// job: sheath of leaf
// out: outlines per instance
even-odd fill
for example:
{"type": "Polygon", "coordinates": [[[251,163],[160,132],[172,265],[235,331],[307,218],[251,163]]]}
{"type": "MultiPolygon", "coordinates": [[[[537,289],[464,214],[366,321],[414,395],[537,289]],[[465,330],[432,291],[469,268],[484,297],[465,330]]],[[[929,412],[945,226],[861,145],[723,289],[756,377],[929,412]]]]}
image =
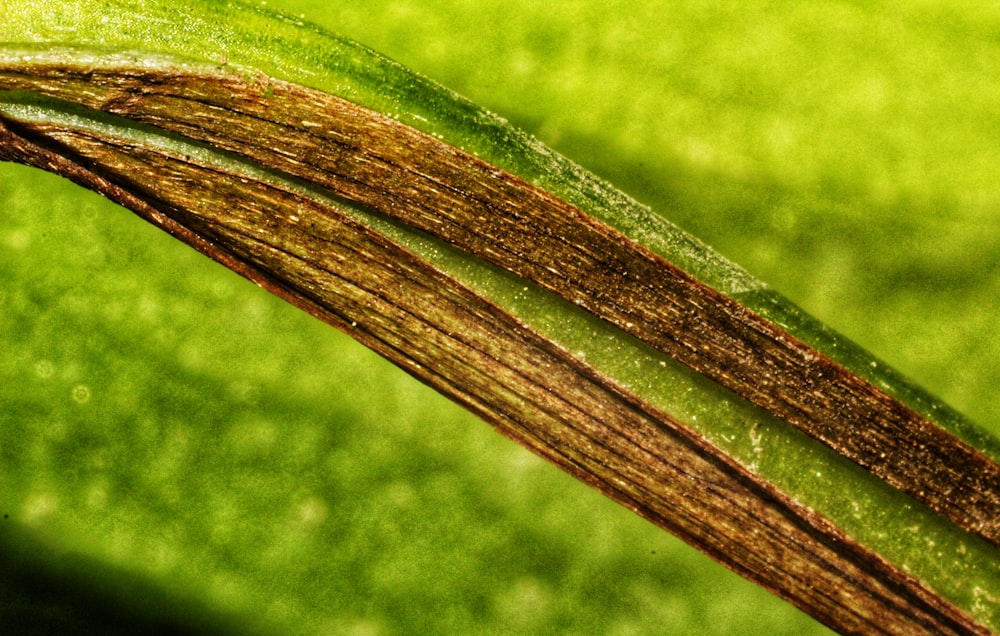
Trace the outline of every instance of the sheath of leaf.
{"type": "MultiPolygon", "coordinates": [[[[977,633],[996,618],[990,614],[971,618],[755,474],[628,385],[561,346],[540,320],[534,325],[513,307],[520,291],[596,333],[622,332],[614,337],[661,361],[674,360],[760,408],[816,439],[995,546],[1000,536],[1000,469],[992,458],[932,422],[931,413],[983,448],[983,437],[888,373],[866,378],[849,369],[861,356],[842,341],[816,328],[788,303],[761,291],[748,277],[685,237],[681,250],[701,252],[695,261],[717,265],[706,276],[729,286],[727,295],[672,263],[677,241],[640,240],[623,232],[636,216],[618,222],[580,209],[582,184],[600,183],[575,171],[568,187],[545,189],[398,120],[323,91],[238,69],[179,63],[165,58],[36,51],[9,54],[0,72],[4,102],[2,156],[51,170],[107,195],[266,288],[342,329],[487,419],[504,432],[597,488],[841,630],[886,629],[885,607],[895,608],[899,631],[977,633]],[[473,268],[507,286],[507,302],[497,302],[473,268]],[[796,326],[818,349],[777,323],[796,326]]],[[[627,201],[617,193],[601,201],[627,201]]]]}

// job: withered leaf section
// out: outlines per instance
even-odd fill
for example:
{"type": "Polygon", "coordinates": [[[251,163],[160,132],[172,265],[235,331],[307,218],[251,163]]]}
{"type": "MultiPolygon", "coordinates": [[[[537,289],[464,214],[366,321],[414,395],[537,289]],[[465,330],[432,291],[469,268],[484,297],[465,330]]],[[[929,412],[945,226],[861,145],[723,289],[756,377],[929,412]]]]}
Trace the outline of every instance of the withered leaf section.
{"type": "Polygon", "coordinates": [[[612,230],[532,186],[417,131],[333,97],[266,78],[173,71],[33,67],[0,71],[0,88],[46,94],[183,135],[324,188],[333,196],[313,195],[279,180],[116,136],[113,129],[0,117],[0,157],[52,171],[109,197],[258,284],[349,334],[492,423],[497,429],[587,483],[842,632],[968,634],[988,632],[967,615],[725,455],[699,435],[552,344],[504,310],[347,213],[336,197],[365,205],[529,279],[612,322],[816,436],[916,495],[996,542],[996,465],[869,385],[612,230]],[[908,469],[883,456],[903,451],[908,469]]]}

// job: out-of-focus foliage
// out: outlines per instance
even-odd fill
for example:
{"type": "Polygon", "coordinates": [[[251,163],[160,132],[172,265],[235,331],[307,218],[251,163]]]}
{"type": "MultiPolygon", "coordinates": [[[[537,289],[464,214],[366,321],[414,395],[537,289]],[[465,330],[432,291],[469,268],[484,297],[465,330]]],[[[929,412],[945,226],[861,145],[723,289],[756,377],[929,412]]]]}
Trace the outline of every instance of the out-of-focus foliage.
{"type": "MultiPolygon", "coordinates": [[[[33,618],[44,626],[176,623],[180,628],[347,633],[820,633],[812,621],[494,434],[488,427],[348,340],[90,193],[33,170],[0,165],[0,544],[0,619],[33,618]]],[[[298,14],[378,49],[514,121],[710,243],[828,323],[874,351],[996,433],[1000,430],[1000,397],[993,391],[1000,364],[999,182],[999,14],[976,3],[834,3],[738,5],[723,3],[604,2],[272,2],[268,6],[298,14]]]]}

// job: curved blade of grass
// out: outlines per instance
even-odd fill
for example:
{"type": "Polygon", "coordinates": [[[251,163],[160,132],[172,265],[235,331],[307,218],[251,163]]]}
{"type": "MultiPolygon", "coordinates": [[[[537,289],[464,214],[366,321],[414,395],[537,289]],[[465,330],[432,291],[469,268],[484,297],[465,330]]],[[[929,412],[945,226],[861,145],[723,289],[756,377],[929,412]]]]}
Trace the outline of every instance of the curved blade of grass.
{"type": "MultiPolygon", "coordinates": [[[[113,82],[102,85],[99,77],[101,73],[93,74],[88,71],[87,79],[92,80],[98,76],[97,89],[90,93],[94,86],[89,87],[82,95],[80,91],[73,92],[73,70],[69,69],[68,74],[61,75],[57,72],[54,76],[44,77],[45,73],[26,72],[21,78],[12,77],[8,78],[10,88],[27,88],[37,92],[47,92],[75,101],[99,107],[122,114],[167,128],[172,128],[176,131],[209,142],[214,146],[227,147],[226,143],[235,143],[229,149],[256,160],[260,163],[273,169],[277,166],[282,173],[303,178],[310,182],[326,186],[335,192],[350,199],[371,205],[393,216],[395,205],[389,205],[385,207],[385,200],[391,200],[391,194],[382,193],[382,199],[366,199],[363,192],[349,189],[344,186],[323,181],[323,173],[310,172],[307,165],[305,171],[301,171],[302,166],[291,165],[298,163],[295,158],[314,157],[307,152],[314,149],[307,145],[295,147],[295,142],[305,138],[307,142],[311,134],[310,129],[324,126],[321,122],[312,121],[311,114],[322,114],[322,109],[311,110],[309,119],[304,119],[300,117],[298,121],[294,121],[294,117],[302,114],[302,110],[294,111],[294,103],[313,103],[304,98],[304,93],[294,93],[299,87],[289,87],[280,82],[259,77],[247,79],[236,76],[221,77],[226,74],[214,73],[206,69],[199,69],[198,73],[192,76],[200,81],[206,79],[205,73],[212,75],[202,88],[209,92],[222,86],[223,91],[214,95],[208,94],[194,90],[186,93],[183,91],[191,89],[194,82],[184,83],[183,72],[177,72],[177,77],[181,78],[180,84],[168,87],[166,97],[186,101],[187,106],[202,104],[209,109],[214,106],[217,111],[222,111],[225,116],[226,110],[234,105],[226,98],[240,102],[244,97],[251,96],[232,111],[243,116],[254,114],[260,119],[260,113],[255,113],[246,109],[254,107],[253,101],[264,97],[268,99],[276,97],[275,92],[280,93],[277,97],[292,95],[295,99],[287,100],[285,104],[291,104],[291,119],[281,120],[281,116],[289,117],[289,113],[283,113],[274,121],[263,123],[280,124],[284,126],[283,130],[287,132],[301,131],[305,135],[298,140],[292,138],[289,147],[294,147],[290,163],[281,164],[277,156],[265,154],[272,150],[266,142],[259,148],[254,147],[252,138],[240,137],[240,125],[245,124],[246,120],[236,119],[225,123],[225,117],[207,118],[204,112],[200,112],[196,109],[179,109],[157,104],[157,97],[164,97],[164,95],[157,95],[156,89],[143,93],[143,87],[153,86],[165,79],[155,70],[143,76],[141,72],[120,73],[122,68],[130,68],[130,62],[122,63],[121,59],[110,65],[117,68],[109,76],[114,76],[117,72],[120,79],[127,75],[131,75],[130,79],[141,78],[133,84],[134,92],[127,90],[115,92],[113,82]],[[176,114],[184,110],[185,117],[191,117],[186,122],[176,114]],[[213,132],[218,134],[214,137],[205,135],[213,132]],[[179,90],[174,94],[170,94],[169,90],[179,90]],[[236,92],[232,92],[233,87],[240,88],[236,92]],[[26,84],[21,80],[28,79],[26,84]],[[91,103],[87,100],[97,100],[91,103]],[[316,127],[312,124],[321,124],[316,127]]],[[[437,234],[448,241],[457,243],[468,250],[533,279],[554,291],[569,296],[571,300],[578,303],[599,314],[609,318],[620,327],[630,331],[637,323],[630,320],[631,316],[627,313],[622,316],[607,315],[606,311],[608,306],[619,309],[626,312],[635,308],[626,296],[624,300],[620,297],[609,305],[603,305],[599,302],[591,303],[592,298],[580,298],[567,293],[563,287],[569,278],[557,278],[555,282],[545,280],[546,272],[558,268],[559,262],[547,264],[543,263],[533,271],[518,270],[518,266],[522,263],[519,257],[512,261],[503,259],[502,249],[506,247],[508,251],[517,250],[525,251],[528,242],[516,238],[513,244],[504,244],[505,235],[515,235],[518,228],[509,226],[495,231],[493,235],[486,234],[495,245],[501,249],[493,248],[496,253],[490,253],[490,245],[488,240],[485,245],[475,243],[474,238],[463,243],[463,239],[453,234],[435,232],[436,228],[432,225],[422,225],[423,228],[437,234]]],[[[577,235],[567,243],[572,247],[583,246],[591,255],[595,254],[602,255],[606,253],[615,257],[628,258],[633,252],[637,252],[649,261],[662,266],[666,264],[656,260],[655,256],[634,247],[634,244],[628,243],[630,249],[623,252],[615,252],[616,242],[621,242],[616,234],[606,229],[598,223],[591,226],[599,230],[592,235],[584,236],[577,235]],[[612,237],[610,242],[599,242],[602,238],[606,239],[612,237]]],[[[87,152],[96,153],[88,160],[95,161],[99,165],[103,165],[107,158],[99,152],[92,149],[86,150],[71,143],[59,135],[67,135],[65,131],[61,132],[46,129],[44,125],[34,128],[26,123],[34,117],[26,114],[27,110],[18,111],[16,107],[10,114],[21,117],[20,122],[28,127],[21,131],[25,138],[39,136],[45,138],[53,138],[40,143],[43,148],[55,139],[58,144],[69,144],[61,147],[60,154],[71,155],[75,153],[88,157],[87,152]]],[[[736,305],[727,305],[728,301],[724,296],[713,294],[711,288],[699,284],[693,279],[685,278],[682,272],[676,276],[684,284],[689,284],[693,287],[681,287],[685,290],[694,289],[696,298],[708,298],[711,302],[709,303],[711,308],[724,307],[730,307],[731,311],[727,315],[737,314],[741,317],[747,315],[736,305]]],[[[683,352],[683,347],[697,351],[702,341],[694,341],[695,347],[688,342],[681,342],[681,350],[670,350],[669,344],[656,340],[657,335],[662,335],[662,331],[656,328],[643,332],[641,328],[647,324],[639,319],[639,330],[633,330],[633,334],[650,344],[656,345],[662,350],[667,350],[672,354],[679,357],[683,352]]],[[[584,261],[584,266],[575,271],[585,283],[579,293],[585,296],[598,291],[596,301],[604,301],[600,296],[616,291],[612,284],[603,284],[595,283],[594,279],[587,279],[585,275],[589,261],[584,261]]],[[[484,167],[468,158],[462,158],[460,164],[471,164],[492,174],[501,175],[499,181],[503,184],[515,183],[514,196],[529,189],[532,196],[539,196],[543,198],[547,196],[544,192],[531,189],[523,181],[519,182],[512,176],[504,175],[488,167],[484,167]]],[[[947,440],[946,443],[955,445],[942,451],[937,441],[930,445],[944,454],[950,461],[955,452],[971,452],[975,461],[986,467],[985,473],[987,482],[990,477],[990,465],[985,458],[978,455],[960,443],[949,438],[942,438],[947,440]]],[[[758,332],[777,340],[785,340],[784,344],[793,343],[791,350],[805,356],[814,356],[817,355],[805,348],[798,348],[794,341],[783,336],[774,337],[775,331],[761,331],[767,328],[767,323],[761,322],[753,322],[757,319],[751,317],[749,334],[754,334],[758,332]]],[[[547,199],[548,204],[555,207],[557,211],[567,214],[569,218],[575,221],[569,229],[576,229],[580,226],[587,230],[588,223],[587,218],[582,216],[574,216],[573,208],[565,206],[560,207],[560,199],[547,199]]],[[[905,433],[910,433],[910,424],[916,422],[918,431],[926,424],[918,418],[912,419],[916,412],[904,410],[898,411],[904,414],[901,426],[896,432],[905,433]]],[[[230,257],[224,255],[212,254],[221,260],[229,259],[227,262],[232,266],[252,276],[260,276],[242,266],[243,270],[239,269],[241,262],[252,261],[251,254],[240,254],[235,261],[230,257]]],[[[377,183],[393,177],[392,173],[387,174],[382,172],[373,177],[371,173],[361,173],[361,177],[353,180],[370,187],[372,183],[377,183]]],[[[976,496],[981,496],[984,492],[988,494],[990,491],[988,486],[984,488],[982,483],[963,488],[966,492],[976,496]]],[[[122,194],[117,195],[109,190],[107,186],[99,186],[105,191],[134,208],[140,208],[140,204],[130,200],[125,200],[126,196],[122,194]]],[[[167,217],[183,216],[186,205],[174,203],[171,207],[171,212],[167,213],[167,217]]],[[[544,236],[545,229],[555,227],[548,225],[559,220],[558,215],[546,218],[540,227],[538,236],[544,236]]],[[[459,191],[467,188],[466,184],[461,182],[455,182],[452,175],[447,175],[439,178],[445,185],[459,183],[459,191]]],[[[912,445],[904,442],[900,447],[908,451],[916,449],[920,450],[927,445],[919,440],[912,445]]],[[[431,199],[422,206],[416,206],[432,210],[441,208],[441,201],[431,199]]],[[[938,463],[928,463],[926,458],[915,458],[908,456],[920,466],[938,468],[938,463]]],[[[185,216],[180,227],[198,227],[201,222],[185,216]]],[[[421,221],[420,217],[400,215],[399,218],[408,223],[421,226],[421,221]]],[[[40,150],[36,149],[32,151],[25,150],[20,157],[23,160],[31,161],[30,157],[39,156],[40,150]]],[[[479,202],[496,200],[497,192],[489,192],[480,195],[479,202]]],[[[621,266],[617,273],[624,271],[633,273],[641,270],[628,269],[636,266],[625,260],[625,265],[621,266]]],[[[406,143],[400,143],[400,138],[395,138],[387,150],[391,150],[395,147],[407,149],[406,143]]],[[[227,244],[204,227],[195,234],[209,234],[215,237],[217,244],[227,244]]],[[[425,144],[434,144],[432,140],[415,137],[410,137],[418,140],[424,146],[417,146],[422,150],[429,147],[425,144]]],[[[72,173],[72,169],[65,166],[59,166],[55,164],[48,166],[68,174],[72,173]]],[[[238,242],[236,237],[230,236],[226,239],[230,242],[228,250],[238,252],[233,242],[238,242]]],[[[403,179],[399,184],[404,188],[413,187],[409,192],[420,192],[420,186],[408,186],[403,179]]],[[[793,399],[802,394],[802,386],[789,391],[793,399]]],[[[732,333],[733,322],[721,328],[721,333],[732,333]]],[[[723,278],[730,275],[736,268],[722,268],[725,274],[716,276],[723,278]]],[[[762,367],[751,367],[749,372],[744,372],[745,376],[751,377],[762,367]]],[[[655,296],[653,301],[647,300],[645,307],[654,309],[657,305],[655,296]]],[[[721,376],[717,374],[716,378],[725,381],[727,369],[723,366],[721,376]]],[[[732,341],[728,341],[716,349],[725,353],[729,352],[726,344],[732,341]]],[[[41,64],[42,68],[54,68],[50,59],[41,64]]],[[[322,94],[308,94],[309,98],[322,101],[322,94]]],[[[272,288],[280,291],[282,287],[272,279],[270,283],[272,288]]],[[[866,392],[875,387],[862,383],[854,387],[863,387],[866,392]]],[[[826,366],[824,361],[822,371],[837,370],[836,366],[826,366]]],[[[924,428],[931,436],[936,435],[937,428],[924,428]]],[[[874,453],[883,452],[886,447],[876,444],[874,453]]],[[[13,97],[9,101],[16,106],[25,106],[24,102],[17,105],[18,99],[13,97]]],[[[421,172],[418,176],[425,176],[426,169],[422,172],[418,169],[410,169],[409,173],[421,172]]],[[[723,556],[722,558],[741,571],[745,571],[740,566],[728,561],[728,557],[723,556]]],[[[967,527],[981,531],[973,522],[966,522],[967,527]]],[[[163,192],[152,197],[157,201],[166,196],[163,192]]],[[[193,189],[194,185],[188,181],[198,181],[195,179],[187,179],[184,183],[193,189]]],[[[692,331],[701,333],[700,323],[695,323],[695,327],[692,331]]],[[[968,471],[956,470],[958,476],[969,475],[968,471]]],[[[389,127],[395,126],[390,120],[384,120],[384,126],[389,127]]],[[[643,510],[644,514],[656,518],[656,515],[648,510],[643,510]]],[[[547,250],[538,250],[537,256],[544,257],[547,250]]],[[[348,172],[347,176],[349,181],[358,174],[348,172]]],[[[987,510],[984,516],[987,520],[996,518],[991,516],[987,510]]],[[[737,362],[745,361],[746,356],[737,356],[737,362]]],[[[116,178],[120,179],[127,179],[127,169],[125,173],[116,178]]],[[[683,297],[685,292],[676,292],[674,297],[683,297]]],[[[413,198],[404,196],[401,203],[405,203],[413,198]]],[[[678,333],[679,329],[668,329],[667,333],[678,333]]],[[[876,407],[873,413],[882,414],[882,409],[876,407]]],[[[714,554],[712,549],[700,543],[703,548],[714,554]]],[[[701,262],[712,262],[711,258],[701,258],[701,262]]],[[[784,415],[786,419],[792,419],[788,414],[779,412],[778,415],[784,415]]],[[[299,301],[315,311],[317,310],[300,299],[299,301]]],[[[79,58],[80,53],[73,53],[70,58],[79,58]]],[[[51,104],[44,107],[51,111],[55,109],[51,104]]],[[[376,159],[385,159],[376,152],[374,155],[376,159]]],[[[98,121],[100,118],[95,115],[86,115],[98,121]]],[[[147,210],[147,216],[154,217],[153,212],[147,210]]],[[[730,289],[731,292],[740,291],[747,291],[744,289],[730,289]]],[[[817,357],[808,359],[809,363],[822,357],[817,357]]],[[[741,386],[748,386],[746,377],[741,386]]],[[[659,521],[669,527],[669,522],[661,520],[659,521]]],[[[189,242],[198,243],[196,239],[192,237],[189,242]]],[[[619,493],[616,498],[627,499],[619,493]]],[[[684,314],[683,319],[687,321],[689,314],[684,314]]],[[[154,67],[158,63],[154,60],[150,62],[154,67]]],[[[115,144],[122,142],[120,138],[116,138],[115,144]]],[[[467,394],[464,400],[469,403],[470,399],[467,394]]],[[[788,590],[783,590],[784,594],[791,596],[788,590]]],[[[462,228],[463,223],[457,223],[458,229],[462,228]]],[[[643,280],[641,274],[633,277],[643,280]]],[[[419,158],[423,153],[413,153],[419,158]]],[[[207,251],[206,246],[203,242],[201,247],[207,251]]],[[[286,284],[284,293],[288,294],[288,289],[286,284]]],[[[776,359],[780,362],[782,357],[780,354],[776,359]]],[[[206,194],[206,199],[211,201],[211,197],[206,194]]],[[[890,402],[881,402],[883,407],[890,402]]],[[[369,148],[368,157],[373,156],[369,148]]],[[[765,391],[765,395],[771,395],[770,391],[765,391]]],[[[75,73],[80,77],[80,69],[75,73]]],[[[92,183],[88,183],[93,187],[99,187],[92,183]]],[[[286,274],[280,274],[277,278],[281,278],[286,274]]],[[[292,285],[292,289],[297,289],[297,285],[292,285]]],[[[694,367],[698,368],[697,364],[689,364],[694,367]]],[[[429,382],[435,383],[433,379],[428,379],[429,382]]],[[[404,132],[406,132],[406,128],[399,128],[404,132]]],[[[566,254],[557,250],[557,254],[566,254]]],[[[835,620],[828,617],[823,620],[835,620]]],[[[430,168],[439,167],[431,164],[430,168]]],[[[259,218],[256,223],[263,223],[259,218]]],[[[750,348],[756,351],[755,345],[750,348]]],[[[696,245],[690,241],[688,245],[696,245]]],[[[913,482],[905,482],[912,486],[913,482]]],[[[987,536],[990,528],[986,528],[987,536]]],[[[254,130],[253,125],[248,130],[254,130]]],[[[337,175],[337,169],[332,173],[337,175]]],[[[693,539],[698,544],[698,538],[693,539]]],[[[364,117],[371,117],[366,113],[364,117]]],[[[365,153],[361,153],[363,160],[365,153]]],[[[645,280],[649,280],[648,273],[645,280]]],[[[842,377],[856,377],[851,375],[842,377]]],[[[752,394],[745,397],[752,398],[752,394]]],[[[883,396],[878,400],[885,400],[883,396]]],[[[795,602],[803,603],[799,599],[795,602]]],[[[489,392],[486,388],[480,389],[489,392]]],[[[939,485],[946,482],[937,482],[939,485]]],[[[116,186],[122,188],[120,183],[116,186]]],[[[557,236],[556,239],[565,237],[557,236]]],[[[747,333],[742,338],[746,339],[747,333]]],[[[864,418],[864,413],[859,417],[864,418]]],[[[16,125],[11,129],[17,129],[16,125]]],[[[131,191],[131,187],[125,189],[131,191]]],[[[399,199],[394,203],[400,203],[399,199]]],[[[620,339],[624,336],[616,336],[620,339]]],[[[989,501],[988,496],[984,500],[989,501]]],[[[41,120],[47,119],[43,116],[41,120]]],[[[831,399],[821,397],[820,399],[831,399]]],[[[175,230],[180,231],[176,226],[175,230]]],[[[22,62],[26,59],[22,57],[22,62]]],[[[460,154],[456,152],[456,157],[460,154]]],[[[612,271],[616,268],[612,266],[612,271]]],[[[161,209],[160,214],[164,213],[161,209]]],[[[361,144],[363,150],[364,144],[361,144]]],[[[15,145],[12,140],[11,144],[15,145]]],[[[638,319],[642,317],[634,317],[638,319]]]]}
{"type": "Polygon", "coordinates": [[[846,631],[985,633],[965,615],[924,588],[919,582],[862,547],[825,520],[767,484],[668,415],[628,393],[563,348],[537,334],[516,317],[392,241],[393,234],[408,232],[322,195],[205,148],[149,131],[135,131],[129,124],[79,112],[60,112],[60,105],[41,102],[12,108],[3,139],[4,155],[60,173],[123,204],[290,302],[341,328],[428,383],[470,407],[507,434],[613,498],[682,537],[739,572],[782,594],[829,624],[846,631]]]}

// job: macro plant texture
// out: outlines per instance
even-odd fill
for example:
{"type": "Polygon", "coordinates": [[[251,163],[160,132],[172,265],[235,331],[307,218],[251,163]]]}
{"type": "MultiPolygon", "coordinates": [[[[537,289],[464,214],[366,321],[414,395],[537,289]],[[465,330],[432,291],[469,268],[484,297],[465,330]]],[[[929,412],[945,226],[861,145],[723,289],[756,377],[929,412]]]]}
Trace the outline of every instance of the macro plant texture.
{"type": "MultiPolygon", "coordinates": [[[[834,627],[846,631],[986,633],[998,629],[1000,588],[995,378],[997,149],[995,13],[970,7],[855,8],[823,3],[793,12],[763,7],[748,15],[717,7],[631,5],[612,16],[596,2],[545,12],[525,4],[466,7],[458,3],[268,7],[208,1],[181,12],[165,3],[55,3],[43,8],[16,2],[0,21],[0,155],[55,172],[107,196],[293,304],[337,326],[567,471],[834,627]],[[296,17],[300,12],[474,98],[649,204],[647,209],[472,103],[356,45],[327,35],[296,17]],[[979,420],[981,428],[905,380],[883,358],[979,420]],[[673,226],[690,229],[775,287],[769,287],[673,226]],[[872,356],[804,314],[774,288],[879,355],[872,356]]],[[[40,172],[4,164],[2,176],[2,438],[5,619],[50,628],[168,625],[193,631],[468,632],[800,632],[820,627],[525,453],[357,346],[92,194],[40,172]]]]}

